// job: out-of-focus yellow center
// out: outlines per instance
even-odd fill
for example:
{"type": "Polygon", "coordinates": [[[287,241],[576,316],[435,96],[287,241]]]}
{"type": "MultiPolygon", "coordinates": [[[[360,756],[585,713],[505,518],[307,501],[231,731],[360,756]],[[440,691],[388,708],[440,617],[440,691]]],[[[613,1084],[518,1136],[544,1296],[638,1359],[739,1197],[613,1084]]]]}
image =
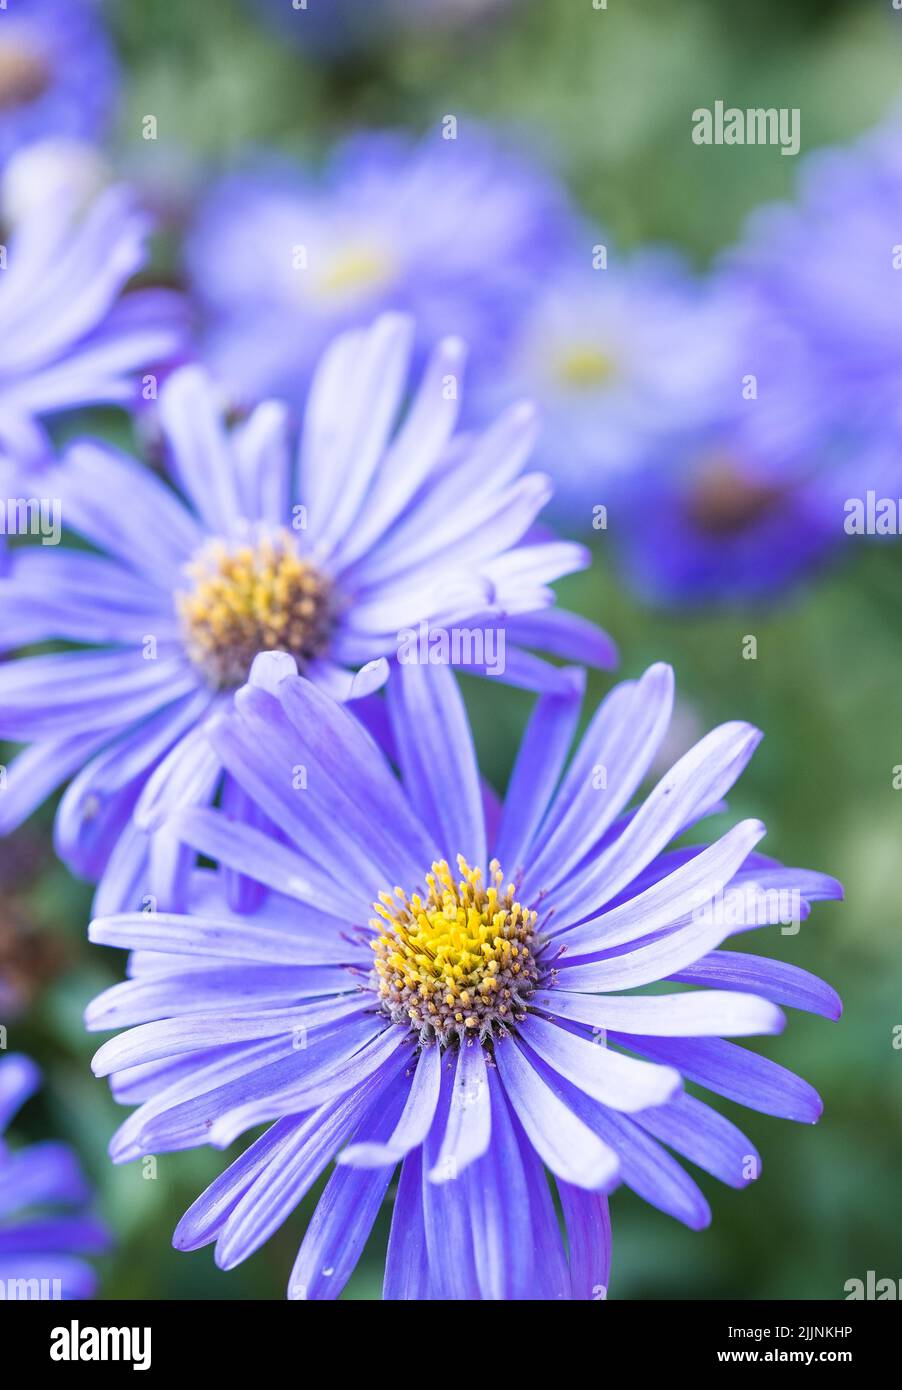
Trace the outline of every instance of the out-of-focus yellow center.
{"type": "Polygon", "coordinates": [[[496,859],[490,863],[491,885],[484,886],[480,868],[472,868],[462,856],[456,857],[460,877],[455,879],[446,860],[435,863],[426,878],[428,893],[409,896],[400,888],[381,894],[372,924],[381,933],[373,943],[377,988],[384,1007],[394,1020],[418,1031],[420,1043],[449,1041],[503,1034],[509,1024],[524,1017],[527,1002],[540,977],[534,954],[537,915],[514,900],[514,885],[503,886],[503,873],[496,859]]]}
{"type": "Polygon", "coordinates": [[[193,587],[176,595],[176,607],[182,622],[186,648],[193,661],[214,688],[236,687],[245,680],[252,661],[259,651],[284,650],[295,657],[301,669],[327,647],[334,611],[332,584],[307,560],[298,554],[289,531],[280,531],[251,543],[232,547],[221,541],[212,541],[186,569],[193,587]]]}
{"type": "Polygon", "coordinates": [[[25,105],[41,96],[50,84],[51,74],[45,61],[38,53],[13,41],[0,39],[0,111],[25,105]]]}
{"type": "Polygon", "coordinates": [[[592,344],[576,344],[558,356],[556,367],[556,375],[564,385],[585,390],[605,385],[617,371],[615,358],[592,344]]]}
{"type": "Polygon", "coordinates": [[[397,267],[395,258],[387,249],[365,243],[352,243],[343,247],[328,258],[320,274],[314,276],[313,285],[323,298],[351,297],[359,292],[379,289],[389,284],[395,276],[397,267]]]}

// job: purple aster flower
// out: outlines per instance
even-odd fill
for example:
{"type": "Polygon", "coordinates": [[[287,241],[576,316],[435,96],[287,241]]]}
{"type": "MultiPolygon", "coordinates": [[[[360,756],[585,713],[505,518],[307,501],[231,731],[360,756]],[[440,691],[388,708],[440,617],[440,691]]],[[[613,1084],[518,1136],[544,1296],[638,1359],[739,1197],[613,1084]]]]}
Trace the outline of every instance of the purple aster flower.
{"type": "Polygon", "coordinates": [[[750,279],[725,272],[712,279],[704,312],[710,335],[703,370],[687,372],[683,423],[659,429],[645,458],[611,495],[610,535],[634,587],[653,601],[669,603],[721,602],[775,596],[814,571],[846,541],[846,499],[872,492],[899,496],[899,465],[887,442],[874,445],[863,414],[859,433],[838,419],[818,344],[776,308],[750,279]]]}
{"type": "Polygon", "coordinates": [[[231,174],[212,190],[187,245],[187,263],[194,288],[210,314],[206,350],[210,364],[241,400],[253,401],[268,393],[294,400],[324,346],[337,330],[367,322],[384,308],[412,312],[417,322],[419,354],[445,333],[461,335],[485,361],[497,356],[537,278],[548,265],[566,216],[559,191],[546,178],[464,121],[452,140],[436,130],[418,144],[401,134],[367,133],[346,141],[319,175],[284,164],[231,174]]]}
{"type": "Polygon", "coordinates": [[[797,202],[757,211],[740,248],[727,256],[711,287],[712,344],[720,357],[716,371],[699,376],[695,390],[699,426],[687,433],[661,437],[654,458],[638,473],[611,538],[620,544],[632,582],[653,599],[681,602],[742,599],[776,595],[834,553],[856,529],[846,525],[855,504],[865,513],[868,495],[891,498],[894,512],[902,489],[897,443],[902,423],[899,402],[902,397],[902,174],[897,121],[871,134],[850,149],[818,153],[808,158],[797,202]]]}
{"type": "Polygon", "coordinates": [[[15,162],[16,220],[3,248],[5,268],[0,273],[0,445],[18,465],[42,460],[49,448],[39,421],[72,408],[99,403],[131,404],[141,398],[137,372],[165,361],[181,349],[186,331],[181,297],[165,290],[145,289],[122,293],[131,277],[145,265],[149,225],[129,188],[109,187],[84,205],[84,180],[73,178],[64,152],[56,156],[44,146],[24,152],[15,162]],[[19,161],[40,160],[34,175],[44,179],[37,197],[32,179],[19,161]]]}
{"type": "Polygon", "coordinates": [[[737,436],[705,435],[688,446],[682,442],[673,446],[672,468],[642,471],[629,503],[622,508],[619,533],[613,538],[624,574],[632,588],[647,602],[664,605],[726,604],[772,599],[818,568],[836,540],[823,520],[822,499],[814,486],[793,487],[791,473],[773,473],[768,460],[737,453],[737,436]],[[646,489],[644,507],[639,495],[646,489]]]}
{"type": "Polygon", "coordinates": [[[587,564],[584,548],[538,535],[533,525],[550,492],[546,476],[522,471],[534,438],[534,411],[524,404],[509,409],[481,435],[455,434],[464,348],[457,338],[441,341],[408,403],[408,369],[414,328],[407,318],[387,314],[370,329],[341,335],[329,348],[312,385],[295,467],[285,409],[267,402],[231,431],[223,423],[216,391],[198,367],[181,368],[164,385],[158,407],[175,488],[128,457],[99,442],[76,442],[44,477],[48,495],[60,499],[64,522],[96,551],[30,546],[11,551],[9,576],[0,584],[6,648],[58,639],[83,645],[81,650],[30,656],[0,665],[0,737],[31,745],[11,764],[0,800],[0,831],[12,829],[56,787],[74,775],[56,815],[56,849],[74,872],[102,881],[98,911],[137,905],[147,892],[168,907],[177,902],[184,855],[159,825],[168,804],[214,796],[221,770],[201,732],[205,721],[243,683],[258,650],[284,650],[339,700],[366,697],[386,680],[389,659],[442,660],[525,687],[555,689],[567,684],[566,672],[532,654],[529,647],[595,666],[614,662],[610,639],[587,621],[553,607],[552,581],[587,564]]]}
{"type": "Polygon", "coordinates": [[[506,359],[506,372],[491,379],[492,397],[482,403],[495,405],[510,394],[527,395],[539,405],[544,425],[536,456],[555,482],[554,510],[585,531],[591,526],[595,505],[609,505],[634,482],[637,471],[657,454],[660,441],[696,424],[708,405],[698,387],[719,365],[711,311],[700,290],[674,255],[648,250],[626,258],[598,249],[608,264],[593,265],[593,235],[584,233],[585,250],[570,255],[552,275],[544,277],[523,318],[506,359]]]}
{"type": "Polygon", "coordinates": [[[59,135],[91,140],[101,134],[108,121],[116,94],[117,68],[109,40],[99,18],[96,5],[87,0],[9,0],[0,10],[0,167],[22,145],[59,135]]]}
{"type": "Polygon", "coordinates": [[[859,441],[870,431],[898,440],[902,391],[902,180],[902,112],[850,146],[813,153],[803,162],[798,195],[793,203],[762,208],[751,217],[746,238],[730,262],[747,274],[773,309],[804,336],[818,369],[823,408],[839,431],[852,431],[859,441]]]}
{"type": "Polygon", "coordinates": [[[841,508],[834,502],[837,477],[814,369],[806,342],[771,314],[750,287],[713,282],[704,315],[709,327],[709,347],[703,371],[687,374],[684,427],[660,428],[645,456],[611,499],[610,534],[632,586],[652,601],[668,603],[722,602],[772,596],[812,570],[841,536],[841,508]]]}
{"type": "Polygon", "coordinates": [[[555,481],[555,511],[584,530],[600,521],[609,532],[633,587],[652,600],[670,602],[712,601],[774,592],[810,569],[836,540],[842,514],[817,379],[804,343],[773,315],[750,285],[717,280],[703,291],[672,256],[646,250],[624,261],[613,255],[604,269],[594,267],[587,252],[547,280],[521,326],[501,388],[481,403],[496,405],[514,386],[538,401],[545,429],[536,456],[555,481]]]}
{"type": "Polygon", "coordinates": [[[709,1222],[709,1206],[680,1157],[738,1189],[758,1175],[759,1159],[749,1138],[705,1102],[682,1091],[684,1080],[763,1113],[813,1123],[822,1104],[805,1080],[727,1039],[782,1031],[784,1004],[836,1018],[841,1007],[834,990],[793,964],[720,947],[736,932],[809,914],[811,900],[842,896],[836,880],[761,856],[762,823],[746,819],[710,844],[668,848],[685,831],[716,811],[761,738],[741,721],[721,725],[683,756],[640,803],[628,809],[666,731],[674,695],[671,669],[660,664],[608,694],[566,766],[581,701],[581,678],[538,699],[502,806],[485,794],[459,689],[447,668],[401,667],[386,689],[399,776],[359,722],[295,670],[285,654],[258,656],[249,682],[209,731],[214,748],[246,799],[247,815],[190,806],[176,813],[170,831],[233,873],[251,876],[268,891],[252,914],[232,913],[214,872],[197,870],[186,914],[124,914],[93,923],[91,940],[131,951],[128,980],[99,997],[87,1012],[89,1028],[127,1030],[101,1047],[93,1064],[122,1102],[139,1104],[111,1143],[114,1160],[209,1143],[222,1147],[257,1125],[269,1126],[190,1208],[174,1234],[178,1249],[216,1243],[216,1263],[229,1269],[264,1244],[337,1158],[300,1249],[288,1289],[293,1297],[336,1298],[350,1276],[400,1164],[385,1276],[385,1298],[594,1298],[606,1286],[609,1248],[605,1195],[618,1181],[694,1229],[709,1222]],[[553,1174],[568,1235],[564,1246],[544,1169],[553,1174]],[[659,982],[680,986],[660,994],[627,993],[659,982]]]}
{"type": "Polygon", "coordinates": [[[2,1137],[12,1117],[40,1085],[40,1070],[24,1055],[12,1054],[0,1060],[0,1282],[6,1299],[86,1298],[94,1294],[96,1274],[84,1257],[103,1252],[110,1245],[106,1228],[86,1211],[92,1194],[73,1152],[64,1144],[48,1141],[17,1148],[9,1148],[2,1137]],[[67,1213],[42,1209],[71,1208],[67,1213]]]}

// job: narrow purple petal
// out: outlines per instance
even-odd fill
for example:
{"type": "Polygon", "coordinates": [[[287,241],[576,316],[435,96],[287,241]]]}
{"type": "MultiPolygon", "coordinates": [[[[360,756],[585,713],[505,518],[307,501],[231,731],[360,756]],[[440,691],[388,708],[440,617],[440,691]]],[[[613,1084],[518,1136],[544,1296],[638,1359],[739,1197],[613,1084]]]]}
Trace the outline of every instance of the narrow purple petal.
{"type": "Polygon", "coordinates": [[[634,949],[599,960],[569,964],[565,954],[556,963],[561,973],[561,982],[568,990],[611,992],[656,982],[692,964],[720,944],[729,933],[730,927],[715,914],[710,917],[704,916],[634,949]]]}
{"type": "Polygon", "coordinates": [[[403,1163],[393,1214],[384,1274],[383,1297],[385,1301],[425,1300],[430,1298],[429,1268],[424,1221],[422,1197],[423,1178],[421,1149],[417,1148],[409,1152],[403,1163]]]}
{"type": "Polygon", "coordinates": [[[606,1298],[610,1277],[611,1255],[611,1230],[608,1200],[604,1195],[587,1191],[559,1180],[557,1185],[562,1207],[568,1240],[572,1299],[586,1301],[598,1301],[606,1298]]]}
{"type": "Polygon", "coordinates": [[[466,1199],[466,1175],[446,1183],[430,1182],[427,1175],[437,1164],[443,1135],[446,1130],[454,1083],[454,1072],[446,1066],[443,1070],[441,1093],[435,1121],[423,1147],[423,1167],[421,1189],[426,1246],[434,1297],[453,1301],[478,1300],[480,1296],[469,1210],[466,1199]]]}
{"type": "Polygon", "coordinates": [[[682,1088],[681,1076],[674,1068],[649,1066],[608,1048],[602,1039],[593,1042],[541,1017],[530,1015],[519,1028],[520,1037],[531,1053],[538,1055],[550,1070],[564,1077],[594,1099],[611,1108],[630,1113],[667,1102],[682,1088]]]}
{"type": "Polygon", "coordinates": [[[599,857],[591,873],[586,875],[591,900],[599,904],[608,901],[625,887],[636,874],[670,843],[692,817],[723,797],[746,766],[762,736],[753,726],[734,720],[715,729],[690,750],[653,789],[617,841],[599,857]]]}
{"type": "Polygon", "coordinates": [[[704,1103],[684,1093],[669,1104],[638,1116],[637,1123],[656,1138],[723,1182],[735,1188],[743,1188],[761,1173],[761,1160],[750,1140],[732,1123],[704,1103]]]}
{"type": "Polygon", "coordinates": [[[370,1168],[398,1162],[412,1149],[422,1144],[431,1128],[440,1094],[442,1065],[442,1050],[438,1045],[422,1050],[417,1060],[405,1107],[396,1127],[384,1144],[370,1140],[363,1142],[356,1138],[338,1157],[338,1163],[370,1168]]]}
{"type": "Polygon", "coordinates": [[[657,1061],[677,1067],[687,1079],[750,1108],[768,1114],[805,1123],[816,1123],[822,1112],[822,1101],[809,1084],[778,1064],[732,1043],[720,1039],[668,1040],[633,1035],[622,1039],[624,1044],[657,1061]]]}
{"type": "Polygon", "coordinates": [[[527,1136],[539,1155],[556,1176],[593,1190],[607,1190],[616,1179],[618,1170],[616,1155],[575,1114],[558,1091],[542,1077],[514,1039],[510,1038],[496,1049],[496,1064],[510,1102],[527,1136]]]}
{"type": "Polygon", "coordinates": [[[532,997],[531,1005],[562,1018],[598,1029],[612,1029],[626,1033],[642,1033],[657,1036],[695,1037],[700,1036],[739,1036],[781,1033],[786,1021],[780,1010],[767,1000],[750,993],[716,989],[648,996],[589,995],[555,989],[532,997]]]}
{"type": "Polygon", "coordinates": [[[418,665],[401,665],[389,685],[387,696],[404,784],[414,807],[434,835],[453,867],[456,856],[461,853],[473,867],[486,862],[486,841],[479,770],[465,707],[455,678],[447,667],[422,667],[418,665]]]}
{"type": "Polygon", "coordinates": [[[444,1183],[456,1180],[467,1166],[483,1155],[489,1146],[491,1135],[491,1106],[484,1050],[479,1042],[461,1046],[458,1052],[454,1081],[445,1129],[435,1163],[427,1175],[430,1182],[444,1183]]]}
{"type": "MultiPolygon", "coordinates": [[[[362,1253],[393,1175],[396,1160],[376,1169],[337,1168],[329,1179],[308,1226],[289,1280],[289,1299],[336,1300],[352,1273],[362,1253]]],[[[358,1142],[384,1147],[400,1115],[410,1082],[402,1076],[382,1097],[361,1123],[355,1136],[358,1142]]]]}
{"type": "Polygon", "coordinates": [[[526,881],[530,886],[550,888],[562,881],[623,809],[645,775],[669,723],[673,699],[673,672],[667,665],[651,666],[638,683],[628,682],[616,687],[600,705],[579,747],[546,820],[536,838],[526,881]]]}
{"type": "Polygon", "coordinates": [[[216,1241],[215,1260],[220,1269],[230,1269],[245,1259],[267,1241],[297,1206],[338,1149],[359,1122],[367,1093],[371,1100],[378,1089],[357,1087],[309,1115],[242,1195],[224,1222],[216,1241]]]}
{"type": "Polygon", "coordinates": [[[485,1154],[466,1170],[464,1177],[469,1208],[476,1274],[482,1298],[490,1300],[524,1300],[533,1296],[535,1287],[534,1269],[542,1254],[542,1238],[535,1230],[531,1209],[530,1189],[517,1136],[502,1086],[494,1069],[490,1068],[487,1073],[491,1104],[491,1143],[485,1154]]]}
{"type": "Polygon", "coordinates": [[[575,927],[562,931],[558,936],[571,958],[601,950],[605,950],[649,936],[690,916],[705,912],[712,916],[722,908],[721,898],[733,875],[766,831],[760,821],[748,820],[732,828],[723,837],[639,895],[575,927]]]}
{"type": "Polygon", "coordinates": [[[527,850],[559,780],[578,720],[585,680],[584,673],[576,669],[572,672],[570,692],[541,695],[538,699],[520,745],[504,804],[501,825],[493,853],[510,877],[525,861],[527,850]]]}
{"type": "Polygon", "coordinates": [[[739,990],[747,990],[775,1003],[816,1013],[835,1021],[842,1014],[842,1002],[835,990],[810,972],[788,963],[742,952],[720,951],[713,952],[693,965],[670,976],[673,981],[739,990]]]}
{"type": "Polygon", "coordinates": [[[617,648],[607,633],[584,617],[560,608],[554,607],[510,618],[506,624],[508,637],[519,646],[539,649],[566,661],[604,669],[616,668],[618,660],[617,648]]]}

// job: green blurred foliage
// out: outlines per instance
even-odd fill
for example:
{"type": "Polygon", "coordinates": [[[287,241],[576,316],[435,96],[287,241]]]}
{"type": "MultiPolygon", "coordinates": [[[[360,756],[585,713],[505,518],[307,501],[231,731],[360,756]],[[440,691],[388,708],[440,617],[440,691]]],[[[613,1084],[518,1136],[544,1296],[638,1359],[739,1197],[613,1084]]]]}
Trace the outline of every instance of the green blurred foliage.
{"type": "MultiPolygon", "coordinates": [[[[845,997],[845,1016],[838,1025],[800,1014],[761,1050],[810,1079],[825,1099],[825,1117],[811,1129],[724,1107],[748,1133],[765,1158],[760,1182],[742,1193],[699,1179],[715,1210],[711,1230],[692,1234],[622,1191],[613,1198],[615,1249],[612,1298],[838,1298],[850,1277],[901,1275],[899,1161],[902,1150],[902,1051],[893,1048],[893,1028],[902,1022],[902,933],[899,916],[902,793],[893,790],[893,767],[902,763],[902,555],[892,543],[861,551],[778,606],[696,614],[647,610],[624,593],[600,536],[594,569],[561,585],[565,602],[602,621],[620,642],[623,674],[634,675],[655,659],[673,662],[686,721],[700,732],[724,718],[750,718],[767,737],[731,801],[731,815],[760,815],[770,827],[765,851],[837,874],[847,886],[846,904],[818,904],[796,937],[771,928],[751,945],[824,975],[845,997]],[[741,657],[746,633],[758,637],[757,660],[741,657]]],[[[449,110],[509,125],[561,174],[588,213],[628,243],[659,239],[676,245],[702,264],[735,236],[747,211],[763,200],[790,195],[799,164],[771,148],[699,149],[690,140],[691,111],[714,102],[801,107],[803,148],[852,137],[880,116],[895,98],[902,41],[902,17],[887,0],[815,0],[789,5],[783,0],[612,0],[599,12],[586,0],[524,0],[489,32],[398,42],[373,55],[331,68],[309,60],[238,0],[196,0],[180,6],[120,0],[107,8],[127,69],[127,91],[115,149],[123,168],[188,183],[248,146],[265,145],[319,159],[340,132],[358,123],[425,126],[449,110]],[[141,118],[158,115],[159,146],[141,143],[141,118]]],[[[105,1158],[105,1144],[122,1114],[88,1070],[94,1043],[81,1028],[81,1008],[122,969],[120,958],[84,944],[91,892],[57,866],[24,891],[40,930],[64,937],[70,963],[10,1034],[10,1044],[36,1054],[48,1070],[48,1090],[22,1117],[27,1130],[64,1135],[77,1145],[99,1186],[101,1207],[119,1233],[119,1247],[104,1263],[107,1296],[228,1299],[280,1298],[316,1192],[259,1255],[228,1275],[215,1270],[210,1251],[178,1256],[168,1240],[180,1214],[230,1157],[209,1150],[160,1156],[152,1179],[136,1164],[115,1170],[105,1158]]],[[[524,694],[466,683],[483,767],[503,787],[530,703],[524,694]]],[[[388,1221],[386,1210],[346,1297],[378,1297],[388,1221]]],[[[608,688],[611,678],[592,677],[593,698],[608,688]]],[[[49,835],[49,810],[37,820],[49,835]]]]}

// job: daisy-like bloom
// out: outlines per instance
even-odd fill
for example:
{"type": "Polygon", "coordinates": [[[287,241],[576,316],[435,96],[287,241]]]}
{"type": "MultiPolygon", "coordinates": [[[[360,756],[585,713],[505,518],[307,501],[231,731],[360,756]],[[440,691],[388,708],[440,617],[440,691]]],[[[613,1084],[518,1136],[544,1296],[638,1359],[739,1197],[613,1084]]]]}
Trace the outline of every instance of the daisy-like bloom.
{"type": "Polygon", "coordinates": [[[720,605],[774,599],[817,570],[837,542],[836,527],[829,523],[825,494],[805,470],[815,460],[760,454],[750,448],[738,420],[735,431],[720,429],[701,431],[694,437],[673,441],[666,464],[641,470],[621,508],[614,542],[624,575],[632,589],[646,601],[664,606],[720,605]]]}
{"type": "Polygon", "coordinates": [[[271,393],[294,401],[324,345],[338,329],[369,322],[381,310],[402,310],[415,315],[420,353],[445,334],[460,334],[487,361],[498,356],[535,284],[550,264],[565,218],[560,191],[541,174],[463,119],[456,132],[435,130],[417,144],[406,135],[370,132],[347,140],[318,175],[282,163],[229,175],[211,191],[187,244],[187,265],[194,290],[208,311],[207,360],[240,399],[253,400],[271,393]]]}
{"type": "Polygon", "coordinates": [[[11,1119],[40,1085],[40,1071],[28,1057],[13,1053],[0,1060],[0,1283],[6,1299],[90,1298],[96,1287],[96,1274],[85,1257],[103,1252],[110,1245],[107,1229],[87,1211],[92,1193],[72,1150],[63,1144],[46,1140],[23,1147],[10,1147],[3,1137],[11,1119]]]}
{"type": "Polygon", "coordinates": [[[664,735],[672,707],[672,672],[660,665],[609,693],[566,766],[580,705],[581,681],[538,699],[502,806],[484,792],[460,692],[449,670],[402,666],[386,687],[399,777],[360,723],[277,654],[265,654],[209,736],[253,811],[243,817],[208,808],[185,808],[172,821],[172,832],[237,875],[249,875],[268,891],[253,914],[233,914],[212,870],[197,870],[187,914],[126,914],[93,923],[91,940],[131,951],[128,980],[101,995],[88,1010],[89,1028],[127,1030],[101,1047],[93,1065],[123,1102],[140,1104],[112,1141],[114,1160],[209,1143],[223,1147],[254,1126],[270,1126],[196,1201],[176,1228],[175,1246],[188,1250],[216,1241],[216,1263],[228,1269],[252,1253],[287,1219],[332,1160],[338,1158],[304,1238],[288,1287],[292,1297],[337,1298],[353,1269],[400,1164],[383,1291],[387,1299],[594,1298],[607,1285],[608,1227],[604,1195],[619,1181],[694,1229],[709,1222],[708,1204],[679,1157],[738,1188],[757,1176],[760,1162],[751,1141],[714,1109],[682,1091],[684,1080],[764,1113],[813,1123],[822,1104],[806,1082],[728,1038],[781,1031],[784,1004],[836,1018],[841,1007],[833,989],[792,964],[719,947],[735,932],[808,913],[810,900],[842,896],[836,880],[758,855],[763,824],[744,820],[711,844],[667,848],[687,828],[717,810],[760,739],[757,729],[738,721],[720,726],[689,751],[636,807],[628,809],[664,735]],[[563,1244],[545,1170],[553,1175],[568,1235],[563,1244]],[[672,986],[662,993],[627,993],[659,982],[672,986]]]}
{"type": "Polygon", "coordinates": [[[181,297],[167,290],[146,288],[123,294],[128,282],[146,264],[149,223],[130,189],[116,185],[89,196],[92,176],[84,147],[41,145],[22,152],[5,173],[0,219],[9,218],[9,233],[3,236],[5,269],[0,270],[0,447],[17,466],[45,460],[49,447],[41,422],[61,412],[92,404],[130,404],[141,400],[142,385],[137,373],[171,359],[184,345],[186,325],[181,297]],[[85,177],[72,175],[75,162],[85,177]]]}
{"type": "Polygon", "coordinates": [[[647,251],[625,259],[585,231],[583,249],[568,256],[553,274],[544,278],[518,329],[502,374],[489,378],[492,404],[512,394],[526,394],[539,405],[544,425],[536,456],[555,480],[554,510],[582,530],[590,528],[596,504],[610,505],[634,483],[637,470],[658,454],[659,445],[698,420],[703,403],[698,387],[718,364],[710,310],[687,271],[669,254],[647,251]]]}
{"type": "Polygon", "coordinates": [[[310,394],[296,462],[285,409],[267,402],[231,431],[223,423],[215,390],[199,368],[175,371],[160,393],[159,411],[175,488],[126,456],[100,443],[77,442],[44,477],[48,495],[60,499],[64,523],[101,553],[32,546],[11,551],[9,576],[0,584],[5,649],[62,638],[84,649],[30,656],[0,665],[0,737],[30,745],[11,765],[0,798],[0,829],[7,832],[70,776],[56,821],[56,849],[75,873],[102,881],[99,908],[134,906],[149,892],[160,906],[176,904],[184,857],[160,823],[169,802],[211,798],[220,784],[220,769],[201,733],[204,722],[244,681],[257,651],[282,649],[340,700],[367,696],[385,681],[389,658],[447,661],[522,686],[553,689],[567,682],[563,671],[532,654],[530,646],[582,664],[612,664],[610,639],[585,620],[554,608],[550,582],[588,563],[583,547],[535,535],[532,525],[550,493],[545,475],[523,472],[536,425],[530,406],[513,407],[478,437],[455,433],[464,350],[458,339],[439,343],[406,410],[412,326],[407,318],[388,315],[368,330],[341,335],[326,353],[310,394]]]}
{"type": "Polygon", "coordinates": [[[702,375],[690,392],[697,405],[698,426],[684,435],[662,439],[656,455],[638,475],[612,539],[621,546],[631,581],[652,599],[667,602],[721,601],[775,596],[805,576],[865,527],[855,516],[866,513],[867,497],[890,498],[893,515],[902,490],[898,446],[902,392],[902,171],[898,119],[848,149],[817,153],[806,162],[797,202],[757,211],[739,248],[726,257],[712,284],[712,343],[720,358],[715,372],[702,375]]]}
{"type": "Polygon", "coordinates": [[[804,335],[818,368],[824,408],[838,429],[861,441],[871,431],[898,441],[902,387],[902,237],[898,231],[902,213],[902,113],[898,113],[849,147],[815,152],[802,163],[797,197],[792,203],[762,208],[751,217],[746,237],[731,261],[742,267],[775,310],[804,335]]]}
{"type": "Polygon", "coordinates": [[[101,134],[108,121],[116,94],[117,69],[112,49],[94,3],[89,0],[11,0],[0,9],[0,167],[16,150],[33,141],[58,136],[92,140],[101,134]]]}
{"type": "Polygon", "coordinates": [[[610,536],[631,586],[652,602],[667,604],[721,603],[773,596],[814,569],[836,541],[836,526],[830,524],[829,445],[806,350],[786,329],[772,322],[753,295],[712,290],[711,339],[719,354],[718,361],[692,383],[686,409],[697,417],[683,429],[663,432],[618,496],[610,536]]]}
{"type": "Polygon", "coordinates": [[[864,418],[857,442],[850,428],[838,425],[816,346],[798,325],[781,315],[753,281],[730,272],[716,275],[709,286],[704,313],[708,326],[708,351],[703,370],[687,372],[683,427],[674,418],[658,431],[644,459],[614,497],[608,531],[632,586],[652,601],[668,604],[722,603],[775,597],[817,570],[844,543],[845,500],[873,488],[880,496],[901,480],[893,451],[867,448],[864,418]]]}

